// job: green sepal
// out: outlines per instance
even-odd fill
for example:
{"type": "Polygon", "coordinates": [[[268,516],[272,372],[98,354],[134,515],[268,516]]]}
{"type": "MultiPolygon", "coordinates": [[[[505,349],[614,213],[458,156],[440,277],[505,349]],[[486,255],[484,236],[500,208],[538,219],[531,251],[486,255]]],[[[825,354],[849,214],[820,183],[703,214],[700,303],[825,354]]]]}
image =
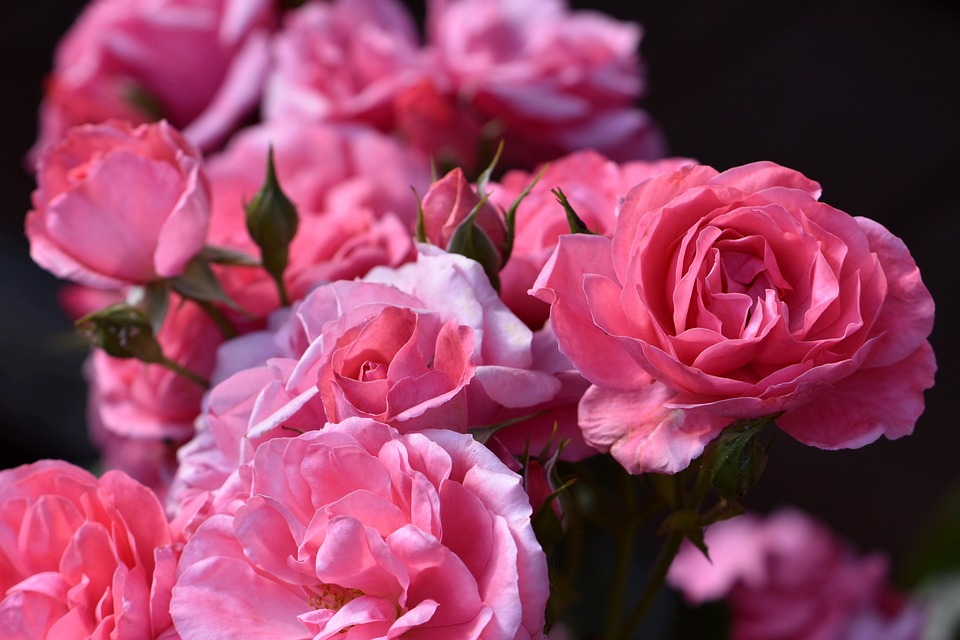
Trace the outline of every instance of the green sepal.
{"type": "Polygon", "coordinates": [[[730,501],[736,501],[742,498],[756,483],[762,475],[768,460],[767,447],[760,441],[759,436],[764,428],[773,421],[776,416],[766,416],[755,420],[739,421],[724,429],[713,445],[715,449],[709,463],[712,474],[712,484],[722,499],[730,501]]]}
{"type": "Polygon", "coordinates": [[[472,435],[475,440],[481,444],[486,444],[496,433],[505,428],[528,420],[540,415],[545,412],[541,411],[509,419],[498,423],[476,427],[468,429],[468,433],[472,435]]]}
{"type": "Polygon", "coordinates": [[[169,309],[170,297],[170,283],[165,280],[161,280],[150,283],[144,288],[143,295],[142,306],[150,322],[154,333],[158,332],[163,323],[169,309]]]}
{"type": "Polygon", "coordinates": [[[565,211],[571,235],[572,234],[578,234],[599,235],[597,232],[591,231],[577,214],[560,187],[550,190],[554,195],[565,211]]]}
{"type": "Polygon", "coordinates": [[[218,279],[209,264],[198,258],[190,261],[182,274],[169,280],[173,290],[183,297],[201,303],[210,303],[219,302],[244,315],[250,315],[230,298],[222,288],[218,279]]]}
{"type": "Polygon", "coordinates": [[[83,317],[76,321],[76,328],[83,333],[91,344],[102,349],[111,357],[128,359],[134,358],[150,364],[164,363],[165,359],[161,348],[155,336],[150,317],[143,309],[123,303],[112,305],[83,317]]]}
{"type": "Polygon", "coordinates": [[[209,245],[205,245],[198,256],[204,261],[210,263],[232,266],[238,266],[255,267],[262,266],[261,261],[255,257],[251,255],[241,251],[209,245]]]}
{"type": "Polygon", "coordinates": [[[428,242],[425,227],[425,220],[421,197],[419,195],[415,187],[411,187],[415,198],[417,202],[417,217],[415,233],[416,231],[416,241],[419,243],[424,243],[428,242]]]}
{"type": "Polygon", "coordinates": [[[512,250],[515,238],[516,220],[517,209],[524,200],[543,176],[549,167],[546,163],[537,175],[517,197],[511,204],[509,208],[503,212],[506,231],[504,244],[502,248],[502,266],[506,264],[512,254],[512,250]]]}
{"type": "Polygon", "coordinates": [[[496,291],[500,290],[499,272],[502,265],[501,257],[494,243],[486,233],[475,224],[475,219],[478,213],[488,202],[489,194],[485,194],[471,211],[469,215],[458,225],[451,237],[447,248],[448,252],[465,256],[481,264],[491,284],[496,291]]]}

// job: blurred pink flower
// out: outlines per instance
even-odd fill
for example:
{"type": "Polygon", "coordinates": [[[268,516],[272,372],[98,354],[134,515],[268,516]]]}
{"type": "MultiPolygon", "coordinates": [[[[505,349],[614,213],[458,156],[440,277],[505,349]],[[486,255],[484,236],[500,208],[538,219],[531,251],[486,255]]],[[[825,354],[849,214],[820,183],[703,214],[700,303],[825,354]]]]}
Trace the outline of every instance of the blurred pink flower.
{"type": "Polygon", "coordinates": [[[440,639],[475,637],[524,640],[543,637],[544,611],[549,590],[546,561],[530,525],[531,506],[517,476],[472,437],[445,430],[403,435],[384,425],[359,417],[293,438],[278,438],[261,445],[251,463],[242,470],[237,499],[229,511],[210,517],[186,544],[173,591],[171,613],[183,640],[221,638],[358,638],[411,636],[440,639]]]}
{"type": "Polygon", "coordinates": [[[38,164],[37,187],[32,196],[33,208],[26,217],[26,233],[30,241],[32,258],[41,266],[60,277],[98,288],[114,288],[129,284],[141,284],[181,274],[189,260],[200,251],[206,239],[209,214],[209,193],[200,155],[166,122],[135,127],[125,122],[116,121],[99,125],[86,125],[72,129],[63,140],[48,149],[38,164]]]}
{"type": "Polygon", "coordinates": [[[157,498],[151,491],[120,472],[107,472],[100,480],[84,470],[61,461],[43,461],[0,472],[0,614],[5,638],[114,638],[122,640],[176,639],[169,612],[170,593],[179,554],[157,498]]]}
{"type": "Polygon", "coordinates": [[[71,126],[117,119],[140,123],[165,118],[182,130],[189,141],[206,150],[216,145],[256,106],[269,65],[268,38],[276,23],[276,11],[273,0],[96,0],[89,5],[58,46],[40,114],[40,135],[33,152],[37,153],[58,141],[71,126]]]}
{"type": "Polygon", "coordinates": [[[763,519],[752,514],[714,524],[705,532],[710,560],[691,544],[685,544],[669,570],[668,583],[681,590],[692,604],[725,598],[730,606],[732,621],[731,640],[919,640],[924,620],[923,612],[893,591],[886,581],[887,561],[880,555],[858,557],[826,528],[798,511],[784,510],[763,519]]]}
{"type": "Polygon", "coordinates": [[[860,447],[883,435],[892,439],[909,434],[924,407],[923,391],[932,386],[936,364],[927,338],[933,325],[934,303],[906,246],[883,227],[867,218],[855,218],[818,201],[820,186],[791,169],[763,161],[719,173],[709,167],[692,165],[651,178],[631,190],[620,208],[614,237],[582,235],[563,236],[532,291],[551,306],[551,318],[561,349],[593,385],[580,403],[580,423],[588,443],[610,452],[630,472],[654,471],[672,473],[685,468],[726,425],[735,420],[784,413],[776,423],[801,442],[826,449],[860,447]]]}

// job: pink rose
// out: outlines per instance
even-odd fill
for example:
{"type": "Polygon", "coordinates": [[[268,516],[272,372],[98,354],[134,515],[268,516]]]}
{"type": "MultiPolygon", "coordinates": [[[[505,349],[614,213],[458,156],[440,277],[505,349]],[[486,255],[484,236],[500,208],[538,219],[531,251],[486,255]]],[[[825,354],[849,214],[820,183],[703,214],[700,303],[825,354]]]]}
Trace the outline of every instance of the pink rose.
{"type": "Polygon", "coordinates": [[[536,0],[519,3],[508,0],[436,0],[428,3],[427,40],[436,59],[433,75],[450,78],[447,83],[455,94],[450,100],[467,108],[481,124],[490,123],[506,140],[505,161],[530,166],[580,148],[594,148],[618,160],[660,156],[661,144],[646,114],[633,106],[644,90],[637,50],[641,33],[638,25],[620,22],[594,11],[570,11],[561,0],[536,0]]]}
{"type": "MultiPolygon", "coordinates": [[[[433,183],[421,201],[424,231],[427,239],[430,243],[445,249],[449,248],[450,242],[458,228],[480,202],[480,198],[468,181],[460,168],[455,168],[442,178],[433,183]]],[[[481,207],[474,219],[474,223],[487,237],[500,254],[506,239],[506,229],[502,216],[494,206],[488,203],[481,207]]]]}
{"type": "Polygon", "coordinates": [[[293,438],[278,438],[262,445],[243,472],[237,507],[208,519],[187,543],[179,566],[170,611],[183,640],[246,637],[297,638],[358,638],[411,636],[440,639],[478,637],[503,640],[541,638],[549,589],[546,561],[530,525],[531,508],[519,478],[473,438],[446,430],[404,435],[370,420],[353,419],[293,438]]]}
{"type": "Polygon", "coordinates": [[[328,121],[359,121],[387,130],[392,128],[392,102],[402,89],[420,76],[420,48],[416,27],[403,5],[393,0],[337,0],[333,2],[311,2],[289,14],[283,30],[274,41],[276,64],[267,84],[264,109],[267,120],[328,121]]]}
{"type": "Polygon", "coordinates": [[[167,520],[154,494],[122,473],[109,471],[99,479],[82,469],[60,461],[43,461],[0,472],[0,614],[5,638],[115,638],[125,640],[176,638],[169,612],[170,593],[179,552],[172,539],[167,520]]]}
{"type": "MultiPolygon", "coordinates": [[[[549,314],[549,306],[528,293],[554,249],[560,236],[569,234],[569,226],[563,209],[551,191],[560,187],[579,216],[590,230],[611,237],[616,224],[616,213],[621,201],[631,187],[658,174],[675,170],[694,161],[681,158],[666,159],[654,162],[637,161],[618,164],[596,152],[588,150],[576,152],[550,162],[542,176],[516,210],[515,237],[510,258],[500,273],[501,297],[508,306],[531,327],[542,327],[549,314]]],[[[530,173],[518,170],[508,172],[499,185],[491,185],[491,202],[506,210],[540,173],[539,168],[530,173]]]]}
{"type": "Polygon", "coordinates": [[[186,138],[205,150],[218,144],[256,105],[269,64],[268,37],[276,21],[274,3],[270,0],[97,0],[89,5],[58,46],[40,117],[41,129],[35,153],[56,142],[72,126],[118,118],[138,123],[164,118],[183,130],[186,138]]]}
{"type": "Polygon", "coordinates": [[[934,304],[905,245],[877,222],[850,216],[818,201],[820,186],[794,171],[771,163],[755,163],[720,173],[706,166],[690,166],[646,180],[629,192],[620,210],[613,239],[584,235],[564,236],[534,287],[534,295],[552,304],[551,319],[561,348],[593,385],[580,404],[580,421],[588,443],[611,452],[630,472],[682,470],[732,420],[784,413],[776,424],[803,443],[829,449],[862,446],[884,435],[891,439],[909,434],[923,409],[923,390],[932,386],[935,362],[927,337],[933,325],[934,304]]]}
{"type": "Polygon", "coordinates": [[[724,597],[731,609],[731,640],[919,640],[925,618],[921,609],[908,603],[886,583],[887,562],[881,555],[857,556],[823,526],[797,511],[783,510],[765,519],[749,515],[711,525],[704,538],[710,553],[710,561],[689,542],[682,548],[669,570],[668,583],[681,590],[692,605],[724,597]]]}
{"type": "Polygon", "coordinates": [[[74,128],[61,142],[50,148],[38,164],[38,187],[32,195],[33,207],[25,221],[34,261],[57,276],[94,287],[113,288],[129,284],[142,284],[179,275],[205,243],[209,213],[208,188],[199,153],[165,122],[134,127],[122,121],[74,128]]]}
{"type": "MultiPolygon", "coordinates": [[[[562,437],[577,429],[572,410],[586,386],[557,349],[551,335],[538,338],[501,303],[478,263],[425,246],[417,261],[396,269],[376,268],[363,281],[339,281],[318,287],[302,301],[273,336],[224,345],[219,358],[236,363],[235,373],[211,389],[197,441],[188,446],[182,456],[173,501],[180,505],[197,491],[215,489],[264,441],[355,417],[373,418],[405,432],[441,427],[461,431],[550,410],[533,421],[518,423],[505,431],[517,433],[510,440],[516,454],[522,452],[529,437],[535,450],[546,442],[558,420],[562,437]],[[267,362],[256,367],[237,351],[260,354],[267,362]]],[[[588,454],[583,446],[571,447],[577,458],[588,454]]]]}

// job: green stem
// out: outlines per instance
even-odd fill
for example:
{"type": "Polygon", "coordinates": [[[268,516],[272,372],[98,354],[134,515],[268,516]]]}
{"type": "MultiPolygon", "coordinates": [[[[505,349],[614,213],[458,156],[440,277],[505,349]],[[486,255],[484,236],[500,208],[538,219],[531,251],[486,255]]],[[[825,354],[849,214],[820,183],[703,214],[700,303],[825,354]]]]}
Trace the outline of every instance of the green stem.
{"type": "Polygon", "coordinates": [[[201,376],[174,361],[165,357],[160,361],[156,363],[159,364],[206,389],[210,387],[210,382],[201,376]]]}
{"type": "MultiPolygon", "coordinates": [[[[606,632],[604,637],[613,637],[622,618],[634,547],[637,520],[631,517],[616,528],[617,547],[614,556],[615,570],[613,582],[611,586],[606,622],[606,632]]],[[[624,476],[621,482],[624,512],[629,514],[634,508],[634,494],[632,480],[633,476],[624,476]]]]}
{"type": "Polygon", "coordinates": [[[671,530],[665,540],[659,552],[649,577],[642,593],[635,605],[626,624],[619,635],[608,635],[607,637],[616,638],[620,640],[630,640],[655,600],[665,580],[669,568],[677,554],[684,537],[683,531],[671,530]]]}
{"type": "Polygon", "coordinates": [[[237,332],[223,313],[211,302],[199,300],[194,300],[207,314],[215,323],[223,335],[225,339],[229,340],[233,338],[237,337],[237,332]]]}
{"type": "Polygon", "coordinates": [[[290,301],[282,276],[278,276],[272,273],[271,275],[276,284],[279,294],[281,305],[283,307],[290,307],[290,301]]]}

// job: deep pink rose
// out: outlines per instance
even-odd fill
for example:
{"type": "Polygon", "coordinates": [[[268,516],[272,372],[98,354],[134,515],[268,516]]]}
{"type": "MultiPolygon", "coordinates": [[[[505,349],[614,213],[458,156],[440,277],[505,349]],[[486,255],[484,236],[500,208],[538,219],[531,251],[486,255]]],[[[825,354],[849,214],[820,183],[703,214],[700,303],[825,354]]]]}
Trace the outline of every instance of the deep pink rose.
{"type": "Polygon", "coordinates": [[[26,232],[31,244],[31,255],[38,264],[59,277],[99,288],[113,288],[129,284],[141,284],[178,275],[205,244],[209,214],[208,188],[199,153],[165,122],[135,127],[118,121],[74,128],[62,141],[48,149],[38,164],[37,187],[32,196],[33,208],[26,217],[26,232]]]}
{"type": "Polygon", "coordinates": [[[646,114],[633,105],[645,90],[637,51],[641,33],[638,25],[622,22],[593,11],[570,11],[562,0],[532,0],[520,3],[510,0],[435,0],[428,3],[427,37],[439,89],[450,87],[450,100],[494,134],[507,140],[504,154],[506,162],[529,166],[577,149],[594,148],[618,160],[660,156],[662,144],[646,114]]]}
{"type": "Polygon", "coordinates": [[[183,130],[186,138],[203,149],[217,145],[256,106],[269,65],[268,38],[276,23],[275,3],[270,0],[97,0],[91,3],[59,44],[40,115],[41,129],[35,151],[40,151],[59,140],[71,126],[119,118],[139,123],[165,118],[183,130]]]}
{"type": "MultiPolygon", "coordinates": [[[[508,306],[531,327],[542,327],[549,314],[549,306],[528,293],[554,249],[560,236],[569,234],[569,225],[564,211],[551,190],[561,189],[578,215],[590,230],[605,236],[612,236],[616,223],[616,213],[621,201],[631,187],[658,174],[675,170],[694,161],[681,158],[666,159],[654,162],[636,161],[618,164],[593,150],[576,152],[550,162],[536,184],[516,210],[515,237],[510,258],[500,273],[501,297],[508,306]]],[[[540,174],[539,168],[531,172],[518,170],[507,172],[499,185],[491,185],[491,202],[506,210],[540,174]]]]}
{"type": "MultiPolygon", "coordinates": [[[[502,304],[478,263],[425,246],[417,261],[396,269],[376,268],[363,281],[339,281],[318,287],[306,297],[271,336],[249,337],[221,349],[220,359],[235,363],[234,373],[211,389],[198,437],[183,450],[173,501],[180,505],[197,491],[216,489],[264,441],[355,417],[372,418],[406,432],[439,427],[462,431],[550,410],[536,418],[507,428],[514,453],[522,453],[528,437],[535,452],[547,442],[557,421],[563,438],[578,430],[573,410],[586,385],[556,348],[552,335],[536,336],[502,304]],[[256,365],[247,356],[251,352],[264,359],[256,365]]],[[[591,452],[580,442],[570,450],[574,458],[591,452]]]]}
{"type": "Polygon", "coordinates": [[[405,435],[377,422],[357,418],[294,438],[278,438],[262,445],[242,472],[238,506],[208,519],[185,545],[170,610],[182,639],[283,638],[287,639],[384,637],[524,639],[543,638],[544,611],[549,589],[546,561],[530,525],[531,508],[519,477],[470,436],[437,430],[405,435]]]}
{"type": "Polygon", "coordinates": [[[706,166],[690,166],[646,180],[630,191],[620,211],[613,239],[584,235],[564,236],[534,287],[534,294],[552,304],[551,319],[561,348],[593,385],[580,403],[580,422],[588,442],[611,452],[630,472],[682,470],[732,420],[784,413],[776,424],[802,442],[825,449],[859,447],[884,435],[891,439],[909,434],[923,409],[923,391],[933,385],[935,362],[927,337],[932,328],[934,304],[905,245],[875,221],[852,217],[818,201],[820,186],[790,169],[770,163],[756,163],[719,173],[706,166]]]}
{"type": "Polygon", "coordinates": [[[669,584],[682,591],[691,604],[725,598],[731,610],[731,640],[919,640],[925,617],[920,607],[909,604],[886,583],[887,563],[882,555],[858,556],[823,526],[799,512],[785,509],[764,519],[751,514],[715,524],[707,530],[705,539],[710,555],[710,561],[691,544],[685,544],[672,564],[667,579],[669,584]]]}
{"type": "Polygon", "coordinates": [[[61,461],[43,461],[0,472],[0,614],[4,638],[29,640],[36,638],[116,638],[120,640],[176,639],[169,612],[170,593],[179,553],[156,495],[121,472],[108,472],[98,479],[85,470],[61,461]]]}
{"type": "Polygon", "coordinates": [[[403,5],[393,0],[336,0],[332,2],[310,2],[288,15],[283,30],[274,41],[275,66],[267,84],[264,107],[267,120],[328,121],[361,121],[388,131],[392,127],[392,102],[401,90],[422,75],[419,42],[416,27],[403,5]]]}

